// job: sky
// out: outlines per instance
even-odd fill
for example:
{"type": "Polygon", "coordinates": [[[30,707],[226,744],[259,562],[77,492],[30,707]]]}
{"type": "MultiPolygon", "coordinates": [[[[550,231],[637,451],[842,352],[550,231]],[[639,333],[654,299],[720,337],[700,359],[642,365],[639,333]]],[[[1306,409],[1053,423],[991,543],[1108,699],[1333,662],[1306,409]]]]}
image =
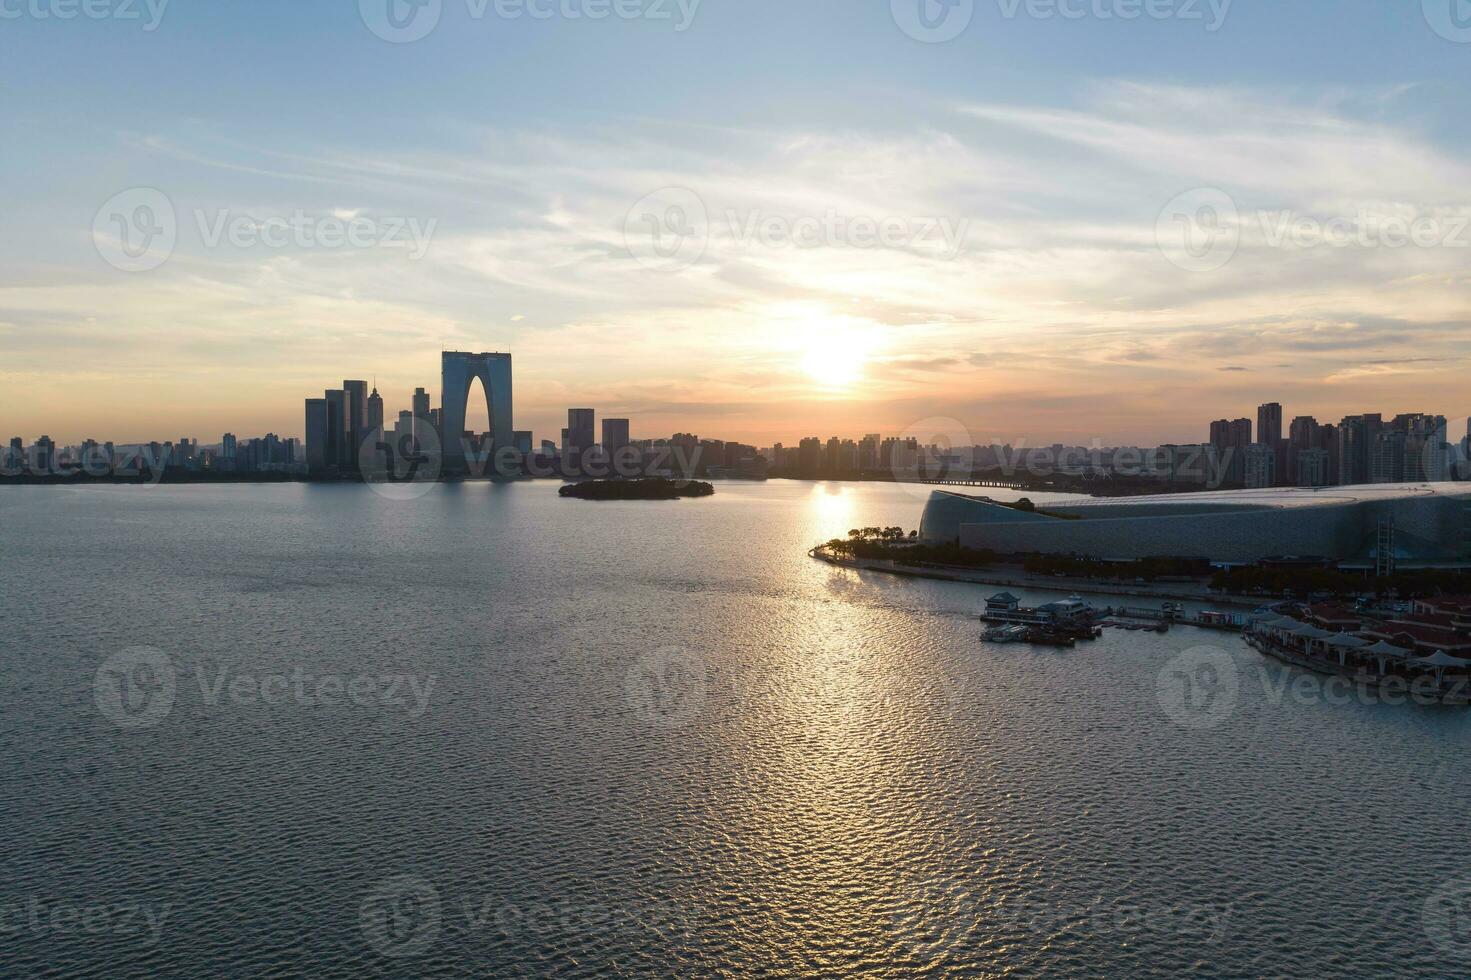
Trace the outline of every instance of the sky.
{"type": "Polygon", "coordinates": [[[441,349],[512,352],[517,427],[554,440],[570,405],[630,418],[635,439],[685,432],[764,445],[810,435],[965,433],[979,443],[1148,444],[1204,440],[1211,418],[1252,416],[1263,400],[1328,422],[1359,411],[1444,413],[1457,439],[1471,413],[1471,133],[1471,4],[1463,0],[1029,0],[151,0],[0,0],[0,183],[5,189],[5,234],[0,237],[0,429],[61,442],[302,434],[303,400],[353,377],[376,382],[391,415],[422,385],[438,397],[441,349]]]}

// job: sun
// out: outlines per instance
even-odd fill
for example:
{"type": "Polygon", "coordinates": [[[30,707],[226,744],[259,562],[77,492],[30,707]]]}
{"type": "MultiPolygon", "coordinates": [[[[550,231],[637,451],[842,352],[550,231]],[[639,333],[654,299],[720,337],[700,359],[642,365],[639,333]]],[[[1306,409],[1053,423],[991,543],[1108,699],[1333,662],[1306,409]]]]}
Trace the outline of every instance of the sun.
{"type": "Polygon", "coordinates": [[[802,370],[813,380],[825,386],[836,387],[846,386],[861,380],[866,362],[866,353],[855,348],[817,342],[809,347],[801,362],[802,370]]]}
{"type": "Polygon", "coordinates": [[[851,385],[863,379],[869,356],[874,345],[872,331],[859,325],[837,321],[810,324],[802,347],[801,370],[812,380],[825,387],[837,388],[851,385]]]}

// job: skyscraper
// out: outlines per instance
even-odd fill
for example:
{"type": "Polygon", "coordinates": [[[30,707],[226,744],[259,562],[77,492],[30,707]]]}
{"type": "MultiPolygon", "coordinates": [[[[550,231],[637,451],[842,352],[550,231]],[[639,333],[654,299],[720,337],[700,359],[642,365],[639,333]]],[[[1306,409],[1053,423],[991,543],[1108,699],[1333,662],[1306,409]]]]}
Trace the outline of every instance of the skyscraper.
{"type": "Polygon", "coordinates": [[[384,410],[383,401],[375,386],[367,400],[367,416],[366,427],[371,432],[377,432],[382,429],[384,420],[384,410]]]}
{"type": "Polygon", "coordinates": [[[366,403],[367,395],[367,383],[360,380],[344,380],[343,387],[346,397],[348,445],[350,455],[355,459],[368,427],[366,403]]]}
{"type": "Polygon", "coordinates": [[[1246,448],[1252,444],[1252,424],[1250,419],[1243,418],[1234,420],[1221,419],[1211,423],[1209,443],[1216,447],[1218,457],[1225,466],[1224,478],[1227,483],[1240,484],[1245,483],[1246,459],[1246,448]]]}
{"type": "MultiPolygon", "coordinates": [[[[416,387],[411,400],[415,451],[426,451],[434,445],[430,438],[430,434],[435,428],[431,415],[430,398],[425,388],[416,387]]],[[[457,433],[453,445],[459,446],[460,438],[457,433]]]]}
{"type": "Polygon", "coordinates": [[[1282,434],[1282,423],[1283,413],[1281,403],[1271,402],[1258,407],[1256,443],[1272,446],[1276,454],[1274,469],[1274,479],[1281,481],[1287,477],[1289,468],[1289,450],[1282,434]]]}
{"type": "Polygon", "coordinates": [[[331,446],[329,421],[328,404],[325,398],[305,400],[306,461],[310,470],[319,471],[327,467],[333,451],[331,446]]]}
{"type": "Polygon", "coordinates": [[[1313,416],[1300,416],[1293,419],[1290,426],[1286,460],[1286,482],[1290,484],[1298,484],[1297,473],[1298,457],[1300,453],[1316,448],[1318,439],[1318,423],[1313,416]]]}
{"type": "Polygon", "coordinates": [[[1247,448],[1245,458],[1245,485],[1249,488],[1263,488],[1275,486],[1276,481],[1277,447],[1258,441],[1247,448]]]}
{"type": "Polygon", "coordinates": [[[1405,452],[1404,471],[1400,479],[1406,481],[1437,481],[1445,478],[1446,470],[1447,440],[1448,425],[1445,417],[1418,413],[1397,415],[1390,425],[1390,429],[1403,433],[1405,438],[1405,452]]]}
{"type": "Polygon", "coordinates": [[[1330,455],[1327,449],[1320,448],[1310,448],[1295,453],[1295,485],[1305,487],[1320,487],[1329,485],[1329,465],[1330,455]]]}
{"type": "Polygon", "coordinates": [[[589,449],[595,444],[595,414],[593,409],[587,408],[573,408],[568,410],[568,440],[569,448],[575,451],[581,451],[589,449]]]}
{"type": "Polygon", "coordinates": [[[1407,441],[1405,431],[1390,429],[1378,433],[1373,442],[1370,456],[1369,483],[1398,483],[1404,481],[1407,441]]]}
{"type": "Polygon", "coordinates": [[[349,414],[347,392],[341,389],[332,389],[324,392],[327,409],[327,466],[349,466],[351,441],[348,436],[349,414]]]}
{"type": "Polygon", "coordinates": [[[630,444],[630,425],[628,419],[605,418],[602,423],[602,445],[604,453],[611,457],[630,444]]]}
{"type": "Polygon", "coordinates": [[[1358,415],[1343,418],[1338,427],[1338,460],[1339,468],[1338,483],[1342,485],[1354,485],[1368,483],[1370,479],[1370,466],[1373,442],[1382,427],[1380,415],[1358,415]]]}

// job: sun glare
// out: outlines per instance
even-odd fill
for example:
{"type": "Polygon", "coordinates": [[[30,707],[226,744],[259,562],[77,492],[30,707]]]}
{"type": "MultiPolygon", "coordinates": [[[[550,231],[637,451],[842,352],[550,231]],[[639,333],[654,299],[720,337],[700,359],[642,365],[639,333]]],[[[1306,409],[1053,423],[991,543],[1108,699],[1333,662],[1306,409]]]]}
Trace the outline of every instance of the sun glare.
{"type": "Polygon", "coordinates": [[[871,327],[838,321],[830,321],[810,326],[802,349],[801,370],[812,380],[825,387],[844,387],[862,379],[874,342],[871,327]]]}

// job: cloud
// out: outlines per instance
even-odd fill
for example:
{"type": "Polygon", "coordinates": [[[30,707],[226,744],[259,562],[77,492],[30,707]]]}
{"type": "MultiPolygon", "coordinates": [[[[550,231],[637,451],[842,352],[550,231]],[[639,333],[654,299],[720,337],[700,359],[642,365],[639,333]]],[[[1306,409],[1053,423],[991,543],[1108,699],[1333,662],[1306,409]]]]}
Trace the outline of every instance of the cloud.
{"type": "MultiPolygon", "coordinates": [[[[1464,249],[1275,247],[1253,230],[1224,268],[1199,274],[1173,266],[1158,247],[1157,221],[1166,202],[1188,186],[1221,185],[1249,225],[1261,209],[1318,215],[1455,212],[1471,171],[1458,155],[1384,111],[1405,93],[1380,89],[1326,96],[1099,81],[1067,105],[967,103],[915,126],[885,130],[696,128],[626,121],[617,130],[463,131],[475,150],[277,147],[193,128],[135,142],[179,175],[170,195],[184,216],[177,254],[157,273],[128,277],[103,266],[79,233],[76,256],[0,288],[7,367],[59,398],[78,355],[115,374],[94,387],[98,404],[126,405],[134,370],[164,374],[215,369],[245,390],[285,379],[315,389],[343,375],[377,374],[395,392],[435,383],[440,345],[512,349],[517,355],[518,405],[538,428],[551,427],[566,398],[629,406],[669,418],[707,403],[750,432],[793,426],[843,400],[855,425],[887,430],[933,413],[972,411],[1006,430],[1050,436],[1077,410],[1121,439],[1184,439],[1193,423],[1177,406],[1208,416],[1240,415],[1241,383],[1309,392],[1364,378],[1409,408],[1457,411],[1451,375],[1470,353],[1464,249]],[[437,219],[437,230],[422,262],[387,249],[277,251],[204,247],[190,225],[195,207],[437,219]],[[702,247],[683,268],[660,272],[628,220],[635,206],[666,187],[694,193],[702,247]],[[809,331],[860,330],[874,343],[863,385],[843,394],[817,389],[799,368],[809,331]],[[813,247],[753,234],[766,220],[823,228],[813,247]],[[902,234],[882,248],[853,231],[856,224],[897,227],[902,234]],[[958,252],[932,247],[947,227],[958,252]]],[[[269,424],[298,427],[299,405],[289,404],[269,424]]]]}

